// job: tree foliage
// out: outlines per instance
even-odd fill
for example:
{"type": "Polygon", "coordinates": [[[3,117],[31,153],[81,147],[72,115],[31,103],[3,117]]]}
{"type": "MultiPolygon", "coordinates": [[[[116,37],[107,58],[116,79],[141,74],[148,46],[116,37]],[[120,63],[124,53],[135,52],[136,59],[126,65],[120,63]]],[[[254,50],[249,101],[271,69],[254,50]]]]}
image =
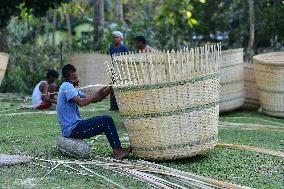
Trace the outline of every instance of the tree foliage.
{"type": "Polygon", "coordinates": [[[11,16],[19,14],[19,11],[18,6],[23,3],[25,3],[26,7],[26,8],[34,10],[34,15],[37,16],[44,16],[46,12],[48,9],[57,7],[60,3],[65,2],[69,2],[69,0],[23,0],[0,0],[0,23],[0,27],[1,27],[5,26],[8,22],[11,16]]]}
{"type": "Polygon", "coordinates": [[[223,49],[244,47],[246,51],[250,51],[249,55],[266,51],[284,50],[284,0],[264,0],[260,1],[254,0],[255,29],[254,36],[254,41],[249,44],[250,33],[249,8],[247,0],[181,0],[177,1],[173,0],[99,0],[95,2],[103,2],[104,6],[101,10],[104,15],[100,25],[100,35],[95,35],[87,32],[79,39],[72,35],[74,27],[79,23],[94,23],[95,32],[98,24],[94,20],[98,10],[94,8],[94,0],[42,0],[1,0],[0,13],[0,42],[5,45],[0,46],[0,49],[8,50],[11,56],[11,60],[2,86],[2,91],[23,92],[29,92],[33,86],[44,74],[48,67],[60,68],[62,54],[64,61],[69,52],[80,51],[91,51],[98,50],[106,53],[112,41],[111,31],[119,30],[124,33],[124,43],[132,50],[136,50],[134,42],[135,35],[144,35],[151,47],[164,50],[180,48],[208,42],[222,42],[223,49]],[[47,43],[42,46],[36,43],[39,34],[53,37],[57,29],[68,32],[68,41],[57,47],[54,43],[47,43]],[[253,48],[253,51],[247,50],[246,47],[253,48]],[[59,52],[62,47],[63,54],[59,52]],[[120,7],[118,12],[116,7],[120,7]]]}

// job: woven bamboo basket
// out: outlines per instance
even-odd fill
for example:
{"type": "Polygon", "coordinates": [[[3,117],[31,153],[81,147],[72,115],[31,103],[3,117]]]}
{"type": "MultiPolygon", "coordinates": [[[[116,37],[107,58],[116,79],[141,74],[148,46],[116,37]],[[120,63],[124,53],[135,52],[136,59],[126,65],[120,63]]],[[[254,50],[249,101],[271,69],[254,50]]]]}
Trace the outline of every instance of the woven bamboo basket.
{"type": "Polygon", "coordinates": [[[255,73],[254,68],[254,64],[246,63],[244,65],[244,93],[245,99],[242,109],[249,110],[257,110],[260,106],[259,97],[256,85],[255,73]]]}
{"type": "Polygon", "coordinates": [[[158,161],[185,158],[201,154],[213,148],[217,144],[219,105],[218,106],[220,85],[219,68],[220,57],[219,57],[221,49],[219,44],[215,45],[207,46],[191,49],[186,49],[175,52],[162,52],[135,54],[114,57],[113,62],[107,62],[108,73],[114,78],[114,82],[113,86],[117,99],[120,112],[129,135],[130,141],[134,149],[134,153],[141,158],[158,161]]]}
{"type": "Polygon", "coordinates": [[[221,113],[231,111],[236,109],[242,106],[244,102],[244,83],[243,60],[243,49],[234,49],[230,50],[222,51],[221,62],[221,81],[220,86],[221,84],[220,93],[220,111],[221,113]]]}
{"type": "Polygon", "coordinates": [[[276,52],[270,53],[265,54],[257,55],[253,57],[253,61],[255,65],[255,73],[257,86],[259,94],[260,102],[263,112],[269,115],[279,117],[284,117],[284,52],[276,52]]]}
{"type": "Polygon", "coordinates": [[[104,85],[109,84],[109,78],[106,72],[106,65],[103,63],[110,60],[110,56],[105,54],[97,54],[93,53],[93,54],[84,53],[82,54],[75,54],[69,57],[69,63],[75,66],[80,76],[80,86],[82,87],[86,87],[86,88],[82,90],[87,93],[93,93],[99,90],[99,88],[98,87],[90,86],[96,84],[100,84],[104,85]]]}
{"type": "Polygon", "coordinates": [[[0,52],[0,87],[2,82],[2,81],[4,77],[7,67],[9,58],[9,55],[5,53],[0,52]]]}

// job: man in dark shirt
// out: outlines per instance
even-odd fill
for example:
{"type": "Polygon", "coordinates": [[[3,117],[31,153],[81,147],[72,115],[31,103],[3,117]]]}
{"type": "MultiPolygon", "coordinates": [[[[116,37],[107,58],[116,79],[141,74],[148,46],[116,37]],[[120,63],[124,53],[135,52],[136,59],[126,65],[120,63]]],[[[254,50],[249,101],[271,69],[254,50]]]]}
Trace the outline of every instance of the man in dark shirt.
{"type": "Polygon", "coordinates": [[[123,38],[123,34],[119,31],[114,31],[112,34],[113,39],[113,43],[110,48],[109,51],[110,55],[112,56],[116,54],[123,53],[128,53],[128,48],[124,45],[122,44],[123,38]]]}
{"type": "MultiPolygon", "coordinates": [[[[114,31],[112,34],[113,39],[113,43],[110,47],[109,52],[111,56],[112,57],[117,54],[124,53],[128,53],[128,48],[124,45],[122,44],[123,38],[123,34],[119,31],[114,31]]],[[[110,110],[113,111],[119,110],[116,100],[113,90],[112,89],[110,96],[110,110]]]]}

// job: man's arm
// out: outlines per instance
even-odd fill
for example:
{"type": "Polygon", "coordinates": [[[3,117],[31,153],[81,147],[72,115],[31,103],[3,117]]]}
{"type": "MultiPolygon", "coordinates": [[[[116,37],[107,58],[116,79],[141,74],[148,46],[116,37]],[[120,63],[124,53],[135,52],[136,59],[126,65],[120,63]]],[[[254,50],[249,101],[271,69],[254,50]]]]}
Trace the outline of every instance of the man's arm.
{"type": "Polygon", "coordinates": [[[96,94],[89,96],[88,96],[84,98],[80,98],[80,96],[76,96],[71,99],[79,106],[82,107],[88,105],[92,103],[94,103],[102,101],[105,97],[109,95],[111,90],[111,87],[103,87],[103,88],[99,90],[96,94]]]}
{"type": "Polygon", "coordinates": [[[49,87],[47,83],[43,82],[42,82],[39,87],[39,88],[42,93],[42,100],[45,102],[51,103],[55,103],[58,102],[54,99],[50,98],[48,89],[49,87]]]}

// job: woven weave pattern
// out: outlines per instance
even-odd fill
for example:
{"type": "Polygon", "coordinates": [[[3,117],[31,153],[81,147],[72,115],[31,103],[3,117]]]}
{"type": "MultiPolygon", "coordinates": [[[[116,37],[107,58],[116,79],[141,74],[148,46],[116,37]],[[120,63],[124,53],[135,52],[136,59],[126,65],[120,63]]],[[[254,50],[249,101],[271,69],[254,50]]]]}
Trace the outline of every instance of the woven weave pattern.
{"type": "Polygon", "coordinates": [[[6,70],[9,58],[9,55],[5,53],[0,52],[0,87],[2,82],[2,81],[4,77],[6,70]]]}
{"type": "Polygon", "coordinates": [[[134,148],[134,152],[138,157],[158,161],[184,158],[203,153],[215,146],[217,141],[218,128],[217,130],[219,109],[218,103],[219,97],[220,79],[219,75],[220,45],[207,46],[191,49],[186,49],[175,52],[162,52],[135,54],[125,55],[114,57],[113,62],[107,62],[108,71],[113,78],[115,92],[122,117],[129,134],[130,141],[134,148]]]}
{"type": "Polygon", "coordinates": [[[255,73],[254,68],[254,64],[246,63],[244,65],[244,81],[245,97],[245,101],[243,106],[241,107],[248,110],[254,110],[259,108],[260,106],[259,97],[256,85],[255,73]]]}
{"type": "Polygon", "coordinates": [[[237,109],[238,108],[243,105],[244,101],[244,83],[243,60],[243,49],[234,49],[232,50],[227,50],[222,52],[221,61],[221,78],[220,101],[220,112],[226,112],[237,109]]]}
{"type": "MultiPolygon", "coordinates": [[[[104,62],[109,60],[111,56],[104,54],[90,54],[84,53],[86,54],[76,54],[72,55],[69,59],[69,63],[74,65],[79,73],[80,77],[80,85],[83,86],[91,85],[95,83],[96,84],[109,84],[109,78],[106,72],[106,67],[104,63],[104,62]]],[[[96,92],[99,88],[91,88],[84,89],[84,92],[88,93],[92,93],[96,92]]]]}
{"type": "Polygon", "coordinates": [[[274,116],[279,117],[284,117],[284,52],[278,52],[274,53],[270,53],[258,55],[253,57],[253,59],[255,66],[256,81],[260,99],[260,103],[264,113],[274,116]]]}

